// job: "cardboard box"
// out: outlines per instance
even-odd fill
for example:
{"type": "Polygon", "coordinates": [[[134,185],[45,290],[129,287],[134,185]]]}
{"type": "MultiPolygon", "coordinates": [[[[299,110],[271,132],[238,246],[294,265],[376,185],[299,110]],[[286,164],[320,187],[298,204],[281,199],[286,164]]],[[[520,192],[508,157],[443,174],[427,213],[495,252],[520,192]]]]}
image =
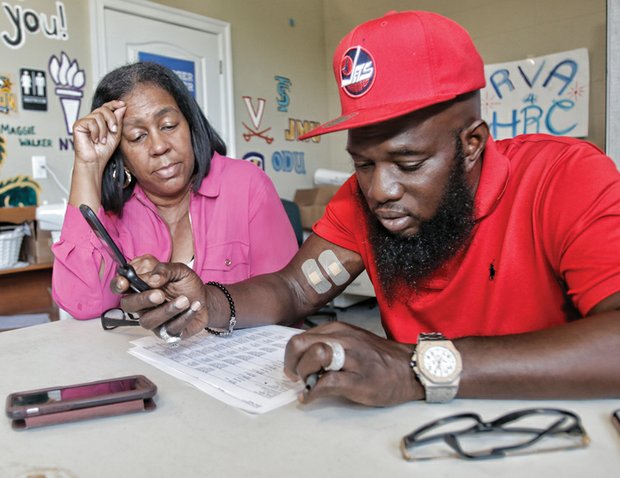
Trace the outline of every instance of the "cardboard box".
{"type": "Polygon", "coordinates": [[[302,227],[306,229],[311,229],[314,223],[320,219],[323,215],[327,204],[340,187],[332,185],[323,185],[308,189],[299,189],[295,192],[294,201],[299,207],[300,211],[302,227]]]}
{"type": "Polygon", "coordinates": [[[0,223],[20,224],[24,223],[29,227],[30,234],[24,237],[21,248],[20,255],[20,260],[33,264],[41,264],[53,262],[53,255],[51,251],[52,239],[50,231],[44,231],[39,229],[35,220],[36,214],[36,207],[33,206],[29,207],[14,207],[0,208],[0,223]]]}
{"type": "Polygon", "coordinates": [[[53,262],[53,255],[51,250],[52,242],[52,238],[51,231],[43,230],[39,229],[36,221],[32,221],[28,223],[30,231],[30,235],[25,236],[22,248],[22,252],[23,259],[31,264],[45,264],[53,262]]]}

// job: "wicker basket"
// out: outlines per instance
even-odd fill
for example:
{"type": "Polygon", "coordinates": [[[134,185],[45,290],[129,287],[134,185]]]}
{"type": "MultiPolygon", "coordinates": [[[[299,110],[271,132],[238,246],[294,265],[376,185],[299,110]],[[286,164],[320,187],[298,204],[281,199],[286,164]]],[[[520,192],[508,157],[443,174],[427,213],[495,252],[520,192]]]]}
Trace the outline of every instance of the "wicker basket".
{"type": "Polygon", "coordinates": [[[5,268],[9,268],[16,264],[18,261],[22,241],[25,234],[25,227],[21,225],[19,226],[14,226],[0,227],[0,269],[5,268]]]}

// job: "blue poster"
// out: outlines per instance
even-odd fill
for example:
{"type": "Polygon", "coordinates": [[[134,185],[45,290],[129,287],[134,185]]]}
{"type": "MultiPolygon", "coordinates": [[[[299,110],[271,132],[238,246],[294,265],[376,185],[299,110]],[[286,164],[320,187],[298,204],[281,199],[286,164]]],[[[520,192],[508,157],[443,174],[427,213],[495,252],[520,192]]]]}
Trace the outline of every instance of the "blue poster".
{"type": "Polygon", "coordinates": [[[150,61],[167,67],[174,71],[185,84],[192,95],[195,99],[195,65],[193,61],[178,59],[155,54],[143,52],[138,52],[138,61],[150,61]]]}

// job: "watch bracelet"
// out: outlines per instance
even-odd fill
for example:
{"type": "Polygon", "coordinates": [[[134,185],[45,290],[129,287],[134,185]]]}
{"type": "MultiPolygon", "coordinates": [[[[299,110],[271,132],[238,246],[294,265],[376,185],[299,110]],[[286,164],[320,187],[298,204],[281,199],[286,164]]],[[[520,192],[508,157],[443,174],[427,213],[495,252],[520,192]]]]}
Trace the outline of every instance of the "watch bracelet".
{"type": "Polygon", "coordinates": [[[427,333],[420,333],[418,336],[418,342],[421,340],[429,340],[433,341],[448,340],[442,333],[438,332],[431,332],[427,333]]]}

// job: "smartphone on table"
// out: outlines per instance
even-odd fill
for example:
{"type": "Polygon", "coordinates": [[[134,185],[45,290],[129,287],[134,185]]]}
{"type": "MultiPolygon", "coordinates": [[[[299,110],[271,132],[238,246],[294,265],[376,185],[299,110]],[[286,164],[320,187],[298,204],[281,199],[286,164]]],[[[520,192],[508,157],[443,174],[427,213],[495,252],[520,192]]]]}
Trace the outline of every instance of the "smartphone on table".
{"type": "Polygon", "coordinates": [[[6,402],[6,414],[12,421],[12,427],[17,430],[92,418],[110,416],[139,411],[149,411],[155,409],[155,403],[153,399],[157,391],[156,385],[143,375],[128,376],[91,382],[45,388],[13,393],[8,396],[6,402]]]}
{"type": "Polygon", "coordinates": [[[131,289],[136,292],[143,292],[151,288],[138,276],[133,267],[129,264],[124,256],[94,212],[88,205],[82,204],[79,208],[83,216],[99,239],[109,252],[117,264],[117,273],[128,279],[131,289]]]}

